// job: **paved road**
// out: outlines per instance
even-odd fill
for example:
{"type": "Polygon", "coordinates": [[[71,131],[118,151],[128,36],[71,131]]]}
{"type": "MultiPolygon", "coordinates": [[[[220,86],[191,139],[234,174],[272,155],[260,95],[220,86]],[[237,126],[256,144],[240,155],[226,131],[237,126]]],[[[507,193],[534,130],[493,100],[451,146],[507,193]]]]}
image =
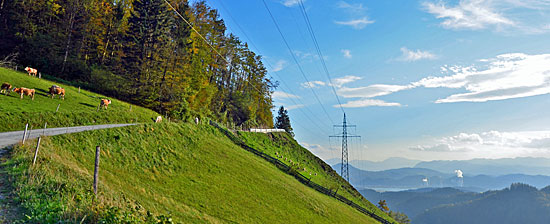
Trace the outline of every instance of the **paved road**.
{"type": "MultiPolygon", "coordinates": [[[[137,124],[106,124],[104,125],[81,126],[71,127],[53,128],[41,129],[37,129],[29,130],[28,139],[36,138],[40,135],[51,136],[64,134],[69,133],[73,133],[91,130],[103,129],[121,127],[135,125],[137,124]]],[[[22,140],[24,131],[16,131],[12,132],[6,132],[0,133],[0,158],[4,152],[1,149],[19,142],[22,140]]]]}

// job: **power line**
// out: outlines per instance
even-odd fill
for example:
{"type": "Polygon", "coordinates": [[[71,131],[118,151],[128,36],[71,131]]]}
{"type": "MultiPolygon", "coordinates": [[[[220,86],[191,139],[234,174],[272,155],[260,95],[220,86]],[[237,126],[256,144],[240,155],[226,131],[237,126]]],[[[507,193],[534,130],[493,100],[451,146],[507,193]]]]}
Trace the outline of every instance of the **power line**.
{"type": "MultiPolygon", "coordinates": [[[[229,66],[230,69],[233,65],[222,55],[207,41],[205,37],[200,34],[192,25],[192,24],[183,17],[167,0],[164,0],[167,5],[169,5],[172,10],[198,35],[204,40],[206,44],[211,47],[213,51],[221,57],[229,66]]],[[[249,85],[251,86],[261,94],[262,92],[253,85],[249,85]]],[[[307,116],[306,116],[306,117],[310,118],[307,116]]]]}
{"type": "Polygon", "coordinates": [[[335,96],[342,112],[345,113],[344,109],[338,96],[331,77],[325,62],[324,57],[320,49],[319,45],[312,27],[308,16],[306,11],[302,0],[298,0],[302,14],[306,23],[309,32],[312,39],[318,55],[320,59],[324,70],[332,89],[335,96]]]}
{"type": "MultiPolygon", "coordinates": [[[[185,19],[167,0],[164,0],[167,5],[170,6],[175,13],[200,37],[204,40],[207,45],[210,46],[215,53],[220,56],[220,58],[226,62],[228,64],[229,68],[233,67],[232,63],[231,63],[208,42],[206,38],[197,31],[190,22],[185,19]]],[[[260,93],[260,95],[264,93],[255,86],[250,84],[250,82],[248,82],[248,85],[253,87],[254,89],[260,93]]]]}
{"type": "MultiPolygon", "coordinates": [[[[224,4],[223,1],[219,1],[220,4],[225,11],[226,11],[230,18],[241,32],[247,39],[250,44],[259,52],[260,50],[255,44],[252,39],[248,36],[245,30],[241,27],[237,21],[232,15],[224,4]]],[[[283,90],[289,92],[292,94],[297,96],[297,95],[292,89],[278,73],[274,71],[273,70],[273,67],[270,62],[266,60],[267,61],[265,61],[268,67],[273,71],[272,73],[273,74],[280,80],[283,85],[279,87],[287,86],[286,87],[287,90],[283,90]]],[[[301,111],[301,108],[296,108],[298,109],[304,114],[306,118],[307,118],[321,130],[325,130],[323,129],[317,125],[317,122],[313,121],[310,116],[306,115],[305,112],[301,111]]],[[[305,103],[300,99],[302,98],[297,98],[297,100],[301,103],[297,103],[293,98],[288,98],[296,105],[305,105],[305,103]]],[[[316,117],[315,115],[309,108],[305,107],[305,111],[306,109],[312,116],[316,117]]],[[[318,121],[322,119],[317,119],[318,121]]],[[[325,132],[323,131],[323,133],[327,133],[325,132]]]]}
{"type": "MultiPolygon", "coordinates": [[[[250,43],[259,53],[260,49],[256,46],[252,40],[247,34],[245,30],[241,27],[237,21],[225,6],[221,0],[219,2],[221,6],[229,16],[230,20],[231,18],[237,27],[250,43]]],[[[270,61],[265,61],[267,65],[273,72],[272,73],[283,83],[283,86],[280,86],[285,92],[289,92],[294,95],[297,96],[297,95],[277,72],[273,71],[273,66],[268,62],[270,61]],[[282,87],[286,85],[286,89],[282,87]]],[[[324,135],[327,135],[323,128],[322,128],[310,117],[316,117],[315,115],[309,108],[305,107],[305,108],[312,116],[308,116],[301,108],[296,108],[313,124],[318,128],[317,131],[324,135]]],[[[295,105],[305,105],[301,98],[296,98],[301,103],[296,102],[293,97],[288,97],[295,105]]],[[[300,125],[304,129],[309,132],[311,132],[310,130],[300,125]]],[[[318,122],[322,119],[317,119],[318,122]]],[[[230,27],[227,28],[231,29],[230,27]]]]}
{"type": "Polygon", "coordinates": [[[264,5],[268,12],[278,32],[282,38],[294,61],[297,65],[303,77],[306,81],[306,82],[309,86],[316,99],[321,106],[324,112],[332,123],[334,123],[324,106],[321,102],[319,98],[313,89],[311,85],[311,83],[307,78],[307,77],[300,64],[296,58],[291,48],[283,34],[277,22],[267,4],[265,0],[262,0],[264,5]]]}

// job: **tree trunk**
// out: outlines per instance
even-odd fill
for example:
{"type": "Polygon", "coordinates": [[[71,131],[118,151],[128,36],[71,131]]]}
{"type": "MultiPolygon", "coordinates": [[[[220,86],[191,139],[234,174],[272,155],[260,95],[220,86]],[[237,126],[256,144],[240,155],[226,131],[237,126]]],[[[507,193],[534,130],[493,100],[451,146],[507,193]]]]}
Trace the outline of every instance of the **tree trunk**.
{"type": "Polygon", "coordinates": [[[70,46],[71,39],[73,26],[74,22],[75,14],[77,14],[73,11],[70,16],[69,20],[68,35],[67,41],[64,58],[62,66],[61,73],[63,73],[65,68],[69,50],[70,46]]]}

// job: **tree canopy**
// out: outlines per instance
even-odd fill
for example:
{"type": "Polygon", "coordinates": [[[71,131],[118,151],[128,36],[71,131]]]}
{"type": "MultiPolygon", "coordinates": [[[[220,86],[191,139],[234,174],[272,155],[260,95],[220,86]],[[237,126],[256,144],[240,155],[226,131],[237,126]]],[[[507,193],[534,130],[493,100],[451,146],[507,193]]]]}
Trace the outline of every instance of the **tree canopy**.
{"type": "Polygon", "coordinates": [[[198,31],[199,35],[162,0],[44,0],[24,1],[2,1],[0,12],[0,58],[12,54],[18,54],[17,64],[36,68],[44,74],[79,83],[84,87],[147,107],[174,118],[189,119],[196,117],[208,117],[222,122],[248,126],[273,127],[272,108],[272,93],[277,84],[269,78],[260,56],[251,51],[246,44],[233,34],[227,32],[226,27],[217,10],[210,7],[202,0],[191,4],[186,0],[169,0],[170,4],[198,31]]]}
{"type": "Polygon", "coordinates": [[[293,130],[291,126],[290,119],[288,115],[288,111],[284,108],[284,106],[279,107],[278,116],[276,117],[275,128],[282,129],[283,129],[288,133],[290,133],[293,137],[294,135],[293,130]]]}

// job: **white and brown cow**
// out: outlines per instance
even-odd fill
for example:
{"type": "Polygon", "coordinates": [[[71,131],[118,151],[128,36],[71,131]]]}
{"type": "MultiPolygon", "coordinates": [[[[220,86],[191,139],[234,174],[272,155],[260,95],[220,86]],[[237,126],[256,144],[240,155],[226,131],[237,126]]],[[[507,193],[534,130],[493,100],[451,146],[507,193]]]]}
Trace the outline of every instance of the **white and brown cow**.
{"type": "Polygon", "coordinates": [[[24,70],[28,72],[29,76],[32,75],[36,77],[37,73],[38,73],[37,69],[32,68],[30,67],[26,67],[24,70]]]}

